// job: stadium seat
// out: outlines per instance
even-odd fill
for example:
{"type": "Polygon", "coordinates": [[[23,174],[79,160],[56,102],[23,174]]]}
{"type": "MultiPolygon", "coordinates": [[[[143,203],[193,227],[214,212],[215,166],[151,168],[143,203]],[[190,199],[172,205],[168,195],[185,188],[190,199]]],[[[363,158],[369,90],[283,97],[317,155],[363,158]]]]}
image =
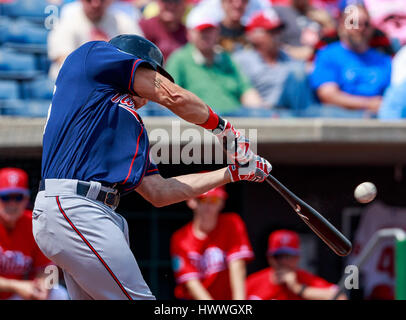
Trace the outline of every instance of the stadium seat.
{"type": "Polygon", "coordinates": [[[45,9],[50,4],[45,0],[15,0],[15,1],[8,3],[3,4],[1,10],[2,15],[18,18],[16,17],[24,17],[32,19],[42,19],[42,20],[46,17],[46,13],[45,9]]]}
{"type": "Polygon", "coordinates": [[[18,99],[19,97],[19,87],[17,82],[15,81],[10,81],[0,80],[0,98],[1,100],[6,99],[18,99]]]}
{"type": "Polygon", "coordinates": [[[0,71],[29,71],[36,70],[35,58],[33,55],[14,52],[10,50],[0,49],[0,71]]]}
{"type": "Polygon", "coordinates": [[[46,48],[47,39],[48,31],[43,25],[39,25],[32,23],[28,21],[22,20],[3,19],[0,22],[0,29],[2,33],[0,37],[2,43],[7,43],[30,44],[41,45],[46,48]]]}
{"type": "Polygon", "coordinates": [[[22,84],[22,91],[24,99],[42,99],[51,100],[53,95],[54,85],[53,81],[46,77],[41,77],[30,81],[24,81],[22,84]]]}
{"type": "Polygon", "coordinates": [[[51,102],[50,100],[21,100],[15,99],[13,100],[6,100],[2,102],[1,114],[9,116],[32,117],[46,117],[48,112],[49,107],[51,102]]]}

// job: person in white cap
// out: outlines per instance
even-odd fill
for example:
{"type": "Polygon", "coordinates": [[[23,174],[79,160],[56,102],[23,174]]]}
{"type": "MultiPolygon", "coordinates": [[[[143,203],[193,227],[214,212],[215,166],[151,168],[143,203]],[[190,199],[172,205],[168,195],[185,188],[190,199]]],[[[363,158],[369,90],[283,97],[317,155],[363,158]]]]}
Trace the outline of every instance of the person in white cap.
{"type": "Polygon", "coordinates": [[[247,24],[245,29],[247,38],[251,46],[237,52],[232,56],[244,74],[248,77],[255,89],[257,89],[262,98],[265,102],[267,107],[272,108],[278,111],[283,110],[290,112],[295,116],[300,116],[302,111],[315,102],[308,82],[304,63],[290,57],[282,48],[281,33],[285,26],[275,11],[271,9],[255,13],[247,24]]]}
{"type": "Polygon", "coordinates": [[[244,76],[231,58],[229,54],[225,52],[218,46],[219,28],[218,20],[201,14],[200,10],[192,10],[189,14],[186,23],[187,30],[188,44],[174,52],[170,57],[167,62],[166,68],[173,77],[178,85],[192,92],[207,103],[220,114],[229,114],[239,109],[241,105],[248,107],[261,107],[263,102],[259,94],[251,85],[248,79],[244,76]]]}

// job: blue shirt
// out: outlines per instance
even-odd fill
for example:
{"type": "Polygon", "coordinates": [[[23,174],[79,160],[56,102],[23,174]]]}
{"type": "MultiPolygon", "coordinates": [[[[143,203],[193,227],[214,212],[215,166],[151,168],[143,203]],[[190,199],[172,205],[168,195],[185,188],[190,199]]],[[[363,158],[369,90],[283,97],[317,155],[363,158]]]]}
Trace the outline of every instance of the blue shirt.
{"type": "Polygon", "coordinates": [[[136,94],[133,90],[134,75],[137,68],[147,62],[132,55],[123,52],[106,42],[94,41],[85,44],[68,56],[59,73],[43,138],[42,179],[77,179],[85,181],[96,181],[109,185],[117,184],[118,189],[123,192],[127,192],[137,187],[145,175],[158,173],[157,166],[150,161],[148,136],[141,118],[135,110],[131,96],[136,94]]]}
{"type": "Polygon", "coordinates": [[[318,89],[323,83],[336,83],[342,91],[352,95],[369,96],[383,95],[384,91],[390,83],[391,71],[391,57],[381,53],[374,49],[370,49],[363,53],[357,53],[346,48],[339,42],[335,42],[322,49],[316,56],[314,73],[311,76],[311,84],[314,89],[318,89]]]}
{"type": "Polygon", "coordinates": [[[406,81],[402,83],[397,85],[392,85],[387,89],[383,98],[382,104],[378,112],[378,119],[387,120],[398,120],[406,118],[406,81]]]}

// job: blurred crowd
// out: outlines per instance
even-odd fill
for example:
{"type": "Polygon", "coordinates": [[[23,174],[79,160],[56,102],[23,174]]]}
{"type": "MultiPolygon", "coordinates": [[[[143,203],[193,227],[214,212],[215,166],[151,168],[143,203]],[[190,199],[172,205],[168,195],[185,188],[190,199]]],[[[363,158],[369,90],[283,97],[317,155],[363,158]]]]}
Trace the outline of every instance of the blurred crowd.
{"type": "MultiPolygon", "coordinates": [[[[13,12],[26,3],[41,3],[46,14],[41,21],[52,22],[46,32],[46,50],[48,65],[42,68],[49,78],[27,92],[26,86],[21,87],[22,82],[32,82],[33,77],[10,76],[10,67],[2,61],[7,59],[13,39],[0,39],[0,76],[1,82],[19,81],[20,86],[13,98],[36,98],[36,87],[40,92],[47,88],[45,99],[52,97],[52,87],[62,63],[72,51],[87,41],[107,40],[119,34],[130,33],[142,35],[156,44],[164,54],[166,67],[178,84],[196,94],[221,114],[226,116],[293,117],[323,117],[400,119],[406,117],[406,48],[401,46],[406,45],[406,0],[159,0],[34,0],[0,0],[0,28],[5,18],[20,22],[21,18],[13,12]],[[49,20],[55,12],[51,12],[50,7],[57,8],[55,21],[49,20]]],[[[152,102],[140,111],[142,115],[169,115],[168,111],[152,102]]],[[[7,99],[11,91],[9,83],[3,91],[0,83],[0,99],[7,99]]],[[[30,51],[20,43],[19,47],[14,44],[11,49],[30,51]]],[[[31,45],[31,53],[39,53],[31,45]]],[[[31,21],[33,16],[25,15],[31,21]]]]}

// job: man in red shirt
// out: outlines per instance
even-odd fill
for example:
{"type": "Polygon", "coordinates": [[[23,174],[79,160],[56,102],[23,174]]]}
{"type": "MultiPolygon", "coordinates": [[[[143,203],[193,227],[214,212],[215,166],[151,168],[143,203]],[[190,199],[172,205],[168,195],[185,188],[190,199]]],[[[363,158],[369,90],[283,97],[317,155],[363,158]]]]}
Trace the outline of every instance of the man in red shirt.
{"type": "Polygon", "coordinates": [[[195,199],[188,200],[187,205],[194,211],[193,221],[189,223],[174,233],[171,239],[171,254],[176,281],[175,296],[180,299],[211,300],[240,300],[245,299],[246,261],[253,259],[253,254],[244,223],[237,213],[220,213],[224,206],[227,194],[221,186],[207,192],[195,199]]]}
{"type": "MultiPolygon", "coordinates": [[[[299,269],[298,265],[300,257],[300,243],[298,233],[287,230],[279,230],[270,234],[268,242],[268,260],[270,267],[259,271],[250,275],[247,279],[247,295],[249,300],[331,300],[336,294],[339,287],[323,279],[304,270],[299,269]]],[[[343,293],[338,299],[347,299],[343,293]]]]}
{"type": "Polygon", "coordinates": [[[141,20],[139,24],[146,38],[156,44],[162,52],[166,61],[172,52],[187,43],[186,29],[182,21],[186,8],[186,0],[158,0],[157,3],[159,7],[159,15],[148,19],[141,20]]]}
{"type": "Polygon", "coordinates": [[[26,209],[29,201],[28,174],[22,170],[15,168],[4,168],[0,170],[0,299],[28,299],[32,300],[59,299],[66,299],[67,295],[64,289],[53,290],[52,298],[46,284],[44,268],[52,263],[42,253],[36,244],[32,234],[32,212],[26,209]]]}

